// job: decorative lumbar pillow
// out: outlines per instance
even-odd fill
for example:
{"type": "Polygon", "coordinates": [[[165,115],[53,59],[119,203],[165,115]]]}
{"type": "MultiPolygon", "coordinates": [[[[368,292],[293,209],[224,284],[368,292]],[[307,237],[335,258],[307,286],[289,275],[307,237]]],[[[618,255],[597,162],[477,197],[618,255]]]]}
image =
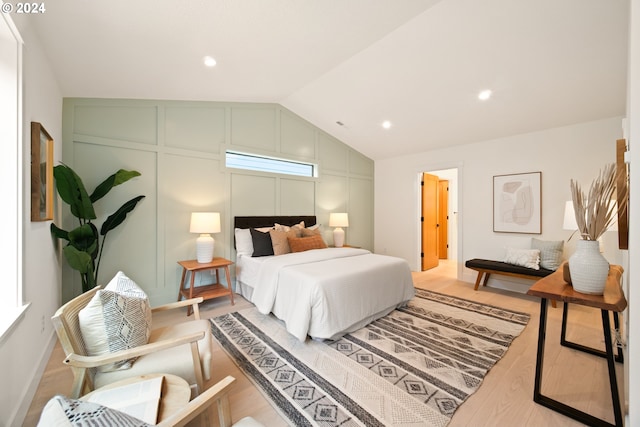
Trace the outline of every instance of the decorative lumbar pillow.
{"type": "Polygon", "coordinates": [[[521,266],[537,270],[541,269],[540,268],[539,264],[540,262],[540,251],[536,249],[527,249],[507,248],[505,257],[503,262],[510,264],[521,266]]]}
{"type": "MultiPolygon", "coordinates": [[[[92,356],[110,353],[139,346],[148,343],[151,330],[151,308],[146,293],[120,270],[104,289],[97,291],[91,301],[78,313],[80,329],[88,355],[92,356]]],[[[128,359],[96,368],[102,372],[106,372],[123,369],[130,369],[135,359],[128,359]]]]}
{"type": "Polygon", "coordinates": [[[552,270],[557,270],[561,264],[563,259],[563,255],[564,241],[546,241],[534,238],[532,238],[531,245],[531,249],[538,249],[540,252],[540,266],[545,269],[552,270]]]}
{"type": "Polygon", "coordinates": [[[151,426],[141,420],[122,412],[104,406],[97,403],[68,398],[60,395],[57,395],[50,399],[43,409],[37,427],[61,427],[65,426],[78,427],[101,426],[138,427],[151,426]]]}
{"type": "Polygon", "coordinates": [[[288,238],[289,245],[292,252],[300,252],[313,249],[320,249],[327,248],[327,246],[323,239],[321,235],[316,235],[308,237],[292,238],[288,238]]]}
{"type": "Polygon", "coordinates": [[[298,237],[295,229],[292,228],[287,231],[270,230],[269,233],[271,238],[273,250],[274,255],[281,255],[286,254],[291,252],[288,240],[289,237],[295,238],[298,237]]]}
{"type": "Polygon", "coordinates": [[[250,230],[253,246],[253,251],[252,256],[254,257],[267,256],[274,255],[273,247],[271,238],[269,232],[262,232],[256,229],[252,228],[250,230]]]}

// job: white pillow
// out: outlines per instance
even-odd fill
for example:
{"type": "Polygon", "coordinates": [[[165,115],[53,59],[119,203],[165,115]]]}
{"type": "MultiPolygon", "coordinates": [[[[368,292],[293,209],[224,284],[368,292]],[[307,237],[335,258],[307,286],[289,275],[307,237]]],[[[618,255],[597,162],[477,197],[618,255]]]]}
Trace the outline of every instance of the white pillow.
{"type": "Polygon", "coordinates": [[[506,254],[503,262],[510,264],[521,266],[533,269],[535,270],[539,270],[540,256],[540,250],[534,249],[528,249],[506,248],[506,254]]]}
{"type": "Polygon", "coordinates": [[[253,253],[253,245],[252,238],[250,233],[250,229],[245,229],[235,228],[235,241],[236,251],[237,255],[244,255],[251,256],[253,253]]]}
{"type": "MultiPolygon", "coordinates": [[[[78,314],[81,333],[86,346],[87,354],[91,356],[106,354],[142,345],[148,343],[151,330],[151,309],[146,293],[120,270],[104,289],[99,290],[88,304],[78,314]]],[[[135,358],[96,368],[102,372],[107,372],[122,369],[130,369],[135,358]]]]}

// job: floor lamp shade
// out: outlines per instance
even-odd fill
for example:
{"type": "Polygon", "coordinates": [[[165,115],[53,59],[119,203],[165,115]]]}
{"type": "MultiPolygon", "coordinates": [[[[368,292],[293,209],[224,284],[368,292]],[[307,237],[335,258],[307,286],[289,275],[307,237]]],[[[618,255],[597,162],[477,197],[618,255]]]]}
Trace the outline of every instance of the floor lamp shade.
{"type": "Polygon", "coordinates": [[[342,247],[344,244],[344,239],[345,233],[342,227],[349,227],[348,214],[346,213],[330,213],[329,226],[332,227],[336,227],[333,232],[334,246],[337,247],[342,247]]]}
{"type": "Polygon", "coordinates": [[[190,231],[192,233],[199,233],[200,235],[196,241],[196,257],[198,263],[207,263],[212,262],[214,250],[214,240],[211,234],[221,232],[220,221],[220,214],[216,212],[195,212],[191,214],[190,231]]]}

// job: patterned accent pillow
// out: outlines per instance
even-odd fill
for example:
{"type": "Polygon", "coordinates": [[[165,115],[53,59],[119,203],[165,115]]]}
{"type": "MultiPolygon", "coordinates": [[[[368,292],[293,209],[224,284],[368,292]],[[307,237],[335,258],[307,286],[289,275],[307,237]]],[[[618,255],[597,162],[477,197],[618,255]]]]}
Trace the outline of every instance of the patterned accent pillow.
{"type": "MultiPolygon", "coordinates": [[[[101,355],[135,347],[148,343],[151,330],[151,308],[146,293],[120,270],[104,289],[98,291],[87,305],[78,314],[81,333],[83,337],[88,355],[101,355]]],[[[102,372],[106,372],[130,368],[136,359],[129,359],[96,368],[102,372]]]]}
{"type": "Polygon", "coordinates": [[[109,426],[128,427],[145,427],[150,425],[127,414],[104,406],[96,403],[73,399],[68,398],[60,395],[56,395],[48,401],[41,414],[37,427],[61,427],[65,426],[76,427],[105,427],[109,426]]]}
{"type": "Polygon", "coordinates": [[[288,241],[288,237],[294,238],[298,237],[295,229],[289,229],[289,231],[285,231],[271,230],[269,232],[271,238],[273,250],[274,255],[281,255],[286,254],[291,252],[291,250],[288,241]]]}
{"type": "Polygon", "coordinates": [[[536,270],[540,269],[539,263],[540,261],[540,251],[536,249],[526,249],[506,248],[506,255],[503,262],[510,264],[521,266],[529,268],[536,270]]]}
{"type": "Polygon", "coordinates": [[[320,249],[327,248],[327,246],[323,239],[321,235],[315,235],[308,237],[292,238],[288,238],[289,245],[291,249],[291,252],[300,252],[313,249],[320,249]]]}
{"type": "Polygon", "coordinates": [[[534,238],[532,238],[531,244],[531,248],[540,250],[540,267],[550,270],[557,270],[562,263],[563,257],[564,241],[546,241],[534,238]]]}

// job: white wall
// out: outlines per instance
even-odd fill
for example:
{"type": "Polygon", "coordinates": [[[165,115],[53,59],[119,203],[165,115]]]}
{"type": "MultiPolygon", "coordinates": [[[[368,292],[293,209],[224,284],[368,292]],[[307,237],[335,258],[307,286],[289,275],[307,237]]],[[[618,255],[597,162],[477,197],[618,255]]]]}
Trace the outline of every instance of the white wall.
{"type": "MultiPolygon", "coordinates": [[[[571,198],[569,182],[573,177],[587,187],[606,163],[615,162],[615,140],[622,137],[622,118],[610,118],[597,121],[494,140],[427,152],[420,154],[377,161],[375,171],[375,251],[407,259],[414,270],[419,270],[419,196],[417,176],[420,172],[458,167],[459,173],[458,189],[459,193],[458,220],[461,226],[458,263],[463,266],[465,260],[473,258],[502,259],[505,247],[529,247],[531,237],[549,240],[567,240],[571,233],[562,229],[564,203],[571,198]],[[542,171],[542,234],[493,233],[493,175],[542,171]]],[[[607,233],[604,256],[612,263],[621,264],[621,253],[617,250],[615,233],[607,233]]],[[[508,287],[517,290],[527,289],[500,277],[489,281],[490,286],[508,287]]],[[[475,281],[475,272],[462,268],[462,280],[475,281]]],[[[566,246],[565,255],[572,253],[575,243],[575,237],[566,246]]]]}
{"type": "Polygon", "coordinates": [[[50,318],[60,304],[60,289],[61,277],[57,255],[51,240],[49,229],[50,222],[30,222],[30,121],[39,121],[55,140],[55,160],[61,159],[61,131],[62,97],[58,84],[53,78],[48,61],[26,18],[15,15],[14,21],[24,41],[23,60],[24,77],[23,96],[23,133],[24,147],[22,161],[24,172],[24,208],[23,251],[24,255],[23,276],[23,294],[25,302],[29,302],[30,306],[23,317],[0,345],[0,425],[7,426],[21,425],[29,406],[54,342],[54,333],[50,318]]]}

